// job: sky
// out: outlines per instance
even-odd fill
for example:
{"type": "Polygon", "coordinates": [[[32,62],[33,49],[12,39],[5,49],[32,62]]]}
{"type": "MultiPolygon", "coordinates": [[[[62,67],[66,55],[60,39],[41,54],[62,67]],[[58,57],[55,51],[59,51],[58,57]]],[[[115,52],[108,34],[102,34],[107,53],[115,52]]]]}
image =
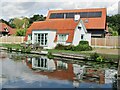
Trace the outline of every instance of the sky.
{"type": "Polygon", "coordinates": [[[19,18],[23,16],[24,17],[30,17],[34,15],[34,14],[38,14],[42,15],[40,14],[47,16],[48,11],[51,10],[55,10],[76,9],[93,8],[107,8],[107,15],[111,16],[112,15],[118,14],[118,3],[120,0],[53,0],[55,1],[51,0],[1,0],[0,7],[0,18],[1,18],[8,21],[11,17],[12,18],[18,17],[19,18]]]}

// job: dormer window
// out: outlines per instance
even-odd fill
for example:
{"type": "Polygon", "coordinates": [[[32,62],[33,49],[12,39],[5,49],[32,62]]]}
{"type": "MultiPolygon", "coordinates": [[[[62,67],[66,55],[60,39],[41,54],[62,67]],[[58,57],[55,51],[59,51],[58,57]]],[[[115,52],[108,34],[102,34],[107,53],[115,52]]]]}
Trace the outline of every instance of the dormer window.
{"type": "Polygon", "coordinates": [[[81,26],[78,26],[78,29],[81,30],[81,26]]]}
{"type": "Polygon", "coordinates": [[[4,31],[8,32],[8,28],[7,27],[3,29],[6,30],[4,31]]]}
{"type": "Polygon", "coordinates": [[[87,23],[88,23],[88,19],[85,19],[84,22],[87,23]]]}

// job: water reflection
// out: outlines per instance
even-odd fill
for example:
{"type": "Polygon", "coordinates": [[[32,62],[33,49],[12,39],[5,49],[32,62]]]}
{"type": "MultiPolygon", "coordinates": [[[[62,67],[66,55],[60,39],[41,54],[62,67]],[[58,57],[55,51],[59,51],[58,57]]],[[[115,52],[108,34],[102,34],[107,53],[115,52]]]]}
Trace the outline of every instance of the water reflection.
{"type": "Polygon", "coordinates": [[[114,79],[114,75],[117,74],[117,70],[113,69],[102,68],[100,69],[94,68],[89,65],[81,65],[72,63],[68,63],[63,61],[57,60],[49,59],[46,57],[40,56],[42,57],[37,57],[33,58],[27,57],[27,58],[26,62],[29,67],[29,68],[34,69],[32,70],[38,74],[42,75],[46,75],[49,78],[54,78],[62,80],[67,80],[72,81],[74,87],[79,87],[81,82],[91,83],[95,83],[102,84],[112,83],[114,79]]]}
{"type": "Polygon", "coordinates": [[[67,61],[59,59],[49,59],[45,56],[37,56],[35,57],[31,55],[15,54],[16,53],[12,54],[13,53],[9,54],[9,57],[3,59],[1,63],[2,63],[2,72],[0,75],[4,76],[3,80],[2,81],[2,87],[11,87],[32,88],[55,88],[74,88],[72,87],[87,88],[108,88],[112,87],[112,83],[114,78],[114,76],[117,72],[115,66],[107,65],[112,67],[107,67],[106,63],[105,65],[104,63],[103,65],[90,62],[86,62],[82,61],[75,62],[67,61]],[[112,68],[114,67],[114,69],[112,68]]]}

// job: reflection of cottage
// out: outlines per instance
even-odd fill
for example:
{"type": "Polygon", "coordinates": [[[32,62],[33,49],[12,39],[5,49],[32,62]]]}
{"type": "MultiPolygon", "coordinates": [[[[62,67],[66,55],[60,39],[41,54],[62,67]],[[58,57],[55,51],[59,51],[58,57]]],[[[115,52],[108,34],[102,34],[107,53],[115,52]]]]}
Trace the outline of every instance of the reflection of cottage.
{"type": "Polygon", "coordinates": [[[116,73],[117,75],[117,70],[112,69],[109,69],[105,70],[105,83],[113,83],[113,82],[115,78],[116,73]]]}
{"type": "Polygon", "coordinates": [[[32,68],[34,69],[38,69],[51,71],[56,70],[56,69],[54,61],[45,57],[42,57],[38,58],[32,58],[32,68]]]}
{"type": "Polygon", "coordinates": [[[0,23],[0,36],[6,36],[15,34],[15,31],[17,31],[6,24],[4,23],[0,23]]]}
{"type": "MultiPolygon", "coordinates": [[[[51,72],[49,68],[49,70],[45,68],[42,68],[37,66],[37,67],[34,65],[32,65],[32,58],[30,59],[31,58],[27,58],[26,61],[27,66],[32,69],[33,67],[39,70],[42,70],[38,72],[35,72],[35,73],[43,75],[45,75],[49,78],[56,78],[62,80],[68,80],[73,81],[73,77],[75,77],[74,73],[73,72],[73,68],[72,64],[68,63],[70,64],[68,64],[62,61],[54,60],[55,67],[54,71],[51,72]]],[[[44,57],[44,60],[48,58],[46,57],[44,57]]],[[[38,61],[37,57],[36,60],[38,61]]],[[[33,62],[35,59],[34,57],[34,59],[33,62]]],[[[36,64],[38,65],[37,62],[36,64]]],[[[49,59],[48,60],[49,62],[49,59]]]]}
{"type": "Polygon", "coordinates": [[[61,61],[57,61],[57,69],[68,69],[68,64],[64,62],[61,61]]]}
{"type": "Polygon", "coordinates": [[[37,43],[41,45],[39,46],[43,46],[45,48],[54,48],[59,42],[59,44],[70,45],[70,44],[75,45],[75,46],[79,44],[79,41],[84,40],[84,41],[88,41],[91,46],[91,34],[89,33],[87,33],[87,31],[82,20],[81,18],[80,20],[80,15],[74,15],[74,19],[61,19],[63,20],[59,19],[47,20],[43,21],[35,22],[28,28],[25,39],[28,42],[32,42],[32,44],[37,43]]]}
{"type": "Polygon", "coordinates": [[[77,64],[73,64],[73,71],[76,77],[76,79],[80,79],[78,80],[82,79],[82,77],[85,72],[85,66],[81,66],[77,64]]]}

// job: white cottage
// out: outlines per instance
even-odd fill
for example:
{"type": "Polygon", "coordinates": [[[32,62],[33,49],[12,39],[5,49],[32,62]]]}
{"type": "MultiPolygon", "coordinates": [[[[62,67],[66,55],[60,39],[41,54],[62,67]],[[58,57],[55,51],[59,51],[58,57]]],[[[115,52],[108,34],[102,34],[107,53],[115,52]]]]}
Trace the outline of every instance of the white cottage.
{"type": "Polygon", "coordinates": [[[70,44],[75,46],[78,45],[81,40],[88,41],[90,46],[91,44],[91,34],[89,33],[87,33],[87,31],[82,20],[80,19],[78,15],[76,15],[74,19],[55,19],[43,21],[35,22],[29,27],[26,34],[25,41],[29,42],[27,43],[33,43],[31,44],[37,43],[41,44],[39,45],[45,48],[46,49],[50,49],[54,48],[57,44],[70,45],[70,44]]]}

